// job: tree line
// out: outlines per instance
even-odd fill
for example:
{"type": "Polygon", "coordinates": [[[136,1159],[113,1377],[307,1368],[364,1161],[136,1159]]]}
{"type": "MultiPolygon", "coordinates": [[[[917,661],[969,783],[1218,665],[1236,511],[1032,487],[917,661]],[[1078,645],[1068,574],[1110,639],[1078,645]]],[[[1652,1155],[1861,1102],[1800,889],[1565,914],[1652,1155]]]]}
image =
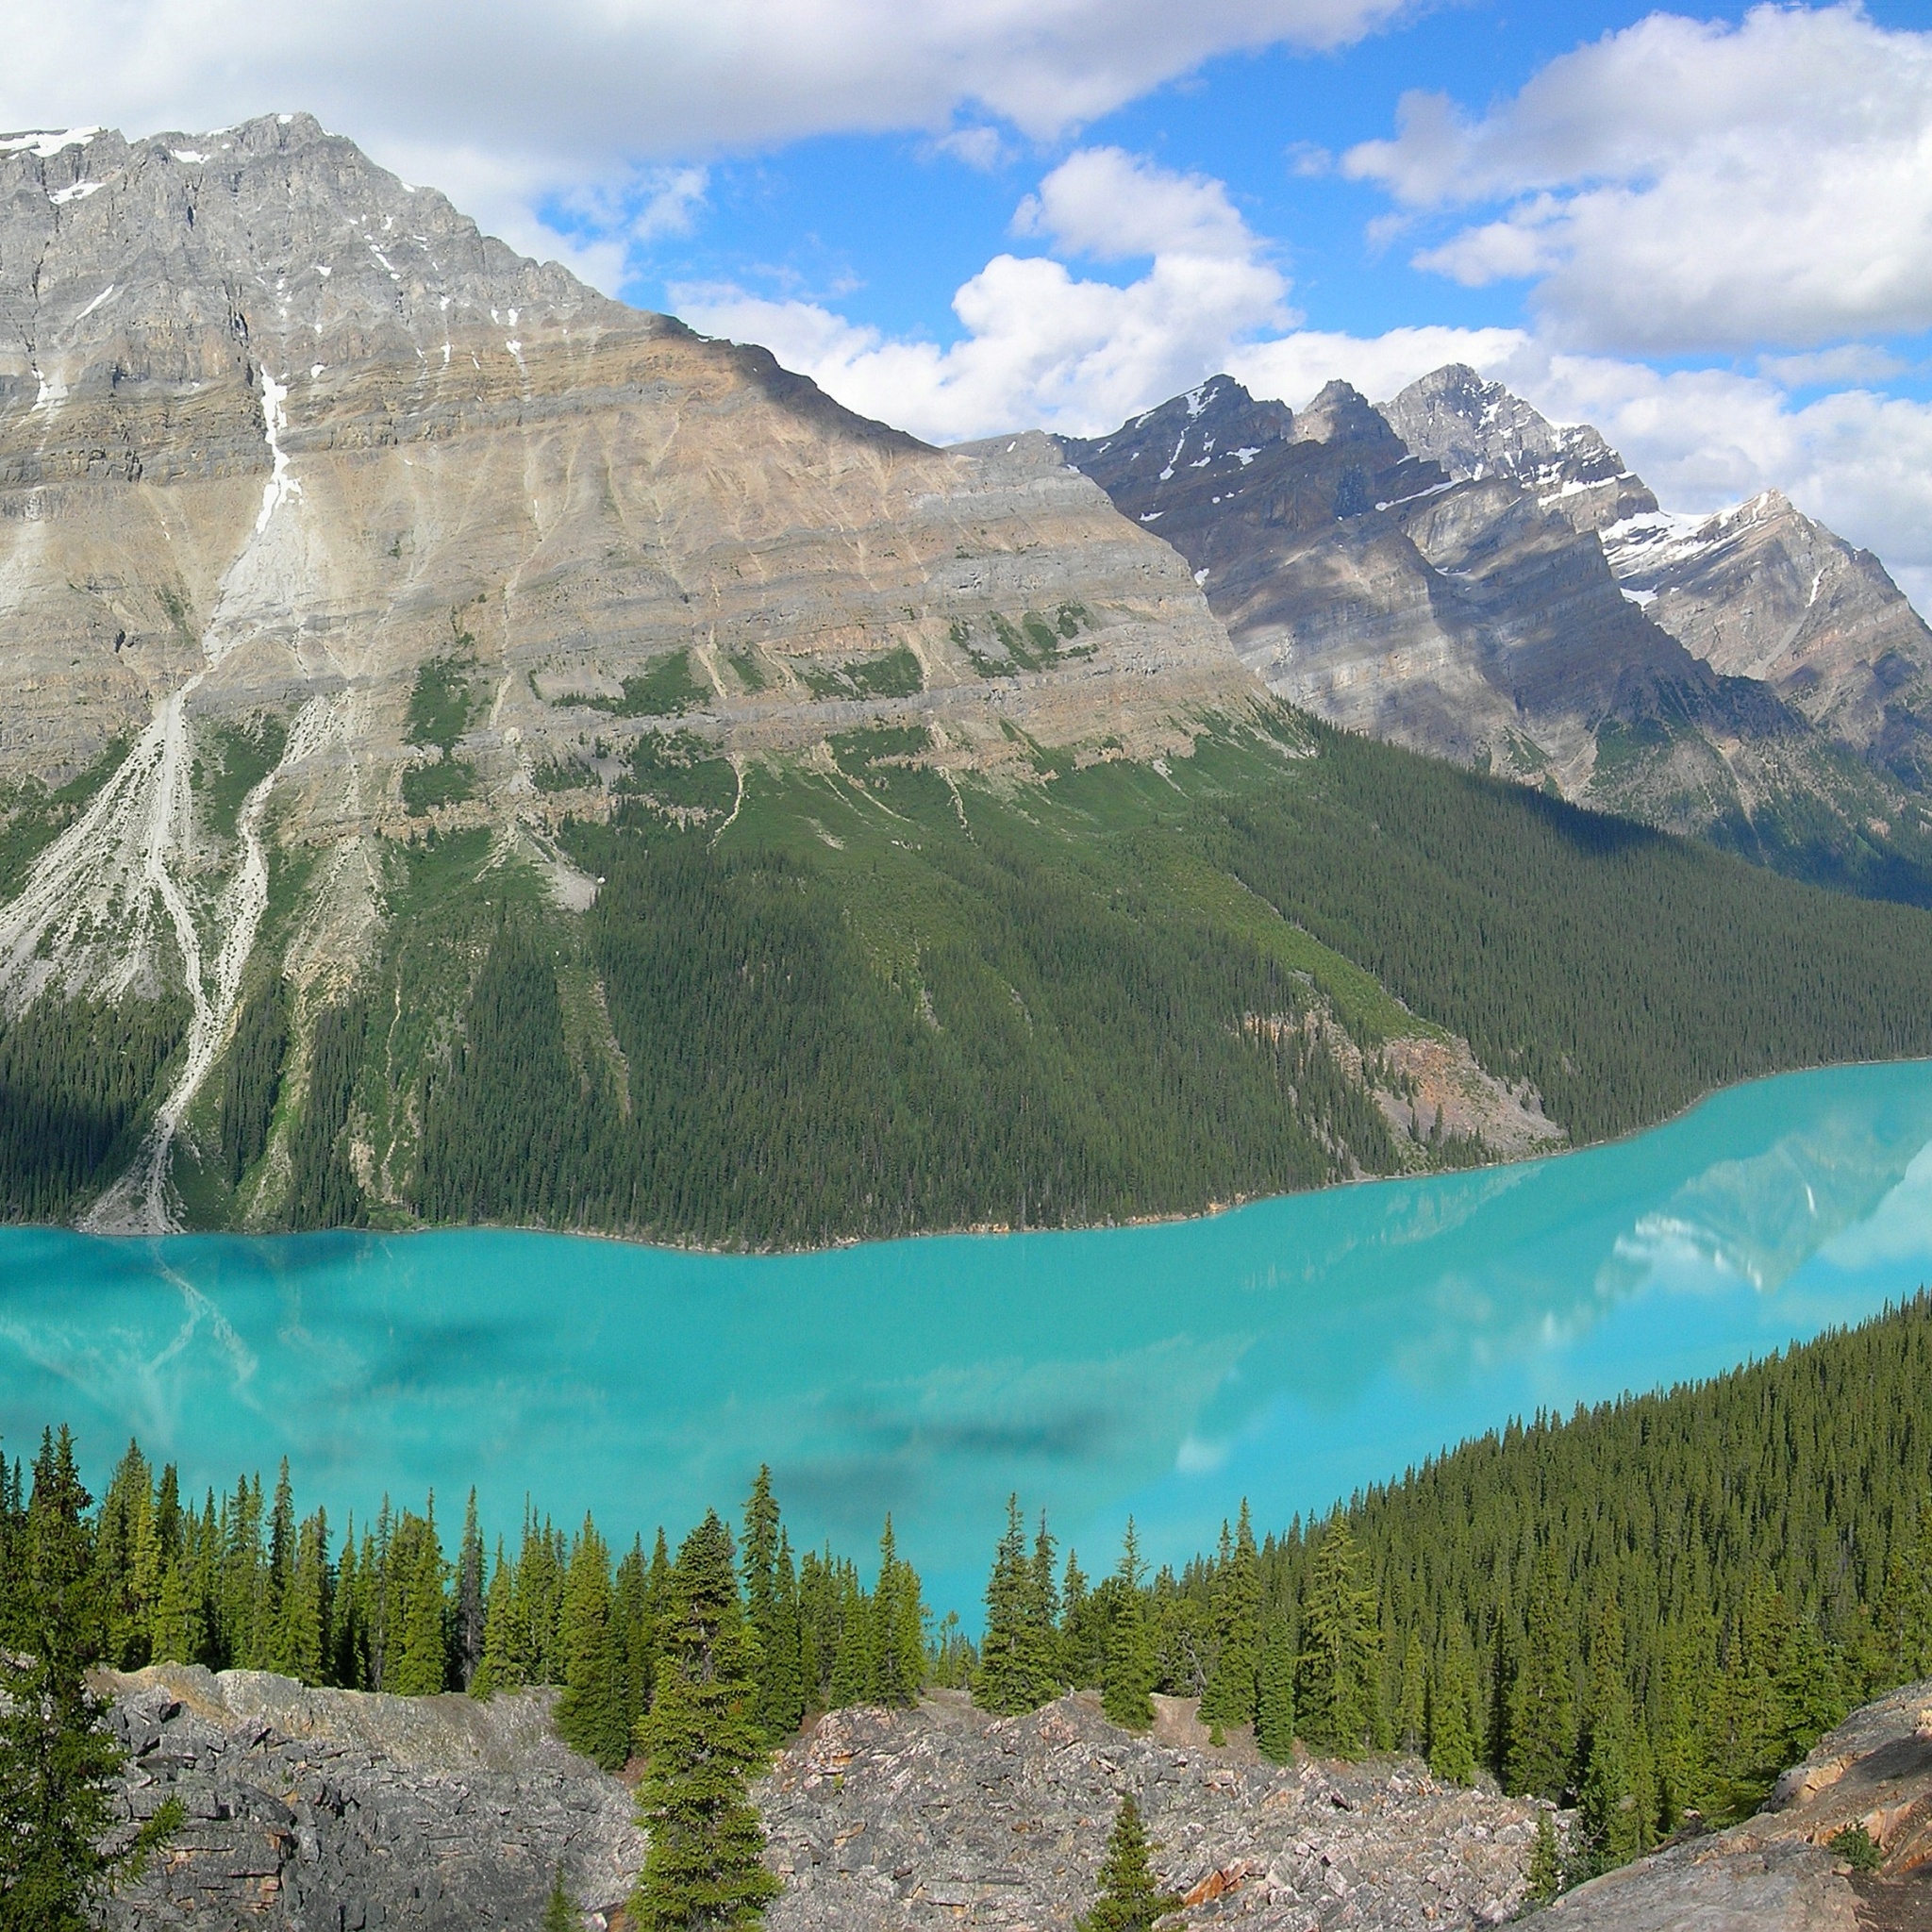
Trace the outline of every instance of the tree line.
{"type": "Polygon", "coordinates": [[[1263,1753],[1285,1761],[1294,1742],[1344,1757],[1391,1748],[1424,1756],[1438,1774],[1465,1784],[1487,1770],[1507,1789],[1576,1806],[1588,1869],[1623,1863],[1693,1816],[1719,1821],[1753,1809],[1776,1777],[1860,1701],[1932,1668],[1932,1309],[1924,1294],[1876,1321],[1696,1386],[1510,1424],[1257,1544],[1245,1505],[1212,1553],[1147,1577],[1130,1524],[1116,1569],[1094,1587],[1070,1554],[1062,1572],[1043,1518],[1029,1542],[1015,1501],[989,1581],[983,1645],[969,1671],[974,1699],[992,1711],[1029,1709],[1072,1686],[1100,1688],[1109,1716],[1133,1728],[1152,1722],[1151,1691],[1197,1697],[1204,1723],[1251,1726],[1263,1753]]]}

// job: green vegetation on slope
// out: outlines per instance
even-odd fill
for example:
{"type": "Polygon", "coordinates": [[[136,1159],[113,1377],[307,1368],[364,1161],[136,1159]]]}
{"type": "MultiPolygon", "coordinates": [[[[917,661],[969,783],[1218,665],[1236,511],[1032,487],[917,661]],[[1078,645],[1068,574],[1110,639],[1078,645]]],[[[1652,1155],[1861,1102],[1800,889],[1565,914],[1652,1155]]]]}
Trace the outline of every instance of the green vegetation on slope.
{"type": "MultiPolygon", "coordinates": [[[[646,733],[610,793],[609,823],[566,823],[560,843],[602,890],[588,914],[558,911],[530,841],[478,829],[384,847],[385,948],[349,991],[291,1019],[292,1079],[267,1103],[290,1136],[286,1168],[251,1125],[190,1205],[217,1223],[245,1202],[252,1225],[488,1220],[592,1227],[716,1243],[797,1245],[976,1224],[1055,1225],[1201,1210],[1220,1201],[1485,1157],[1480,1141],[1420,1143],[1390,1126],[1364,1086],[1391,1036],[1444,1029],[1465,1036],[1492,1073],[1530,1082],[1578,1142],[1657,1123],[1714,1086],[1791,1066],[1932,1053],[1932,917],[1787,882],[1709,850],[1268,709],[1202,736],[1190,758],[1085,766],[1015,738],[1039,775],[1020,781],[939,772],[917,724],[839,733],[825,760],[728,760],[694,732],[646,733]]],[[[0,1088],[20,1108],[66,1108],[62,1087],[121,1082],[125,1121],[151,1103],[159,1059],[68,1067],[89,1026],[44,1001],[0,1031],[0,1088]]],[[[58,1213],[105,1174],[115,1137],[91,1133],[51,1193],[23,1154],[0,1160],[0,1201],[10,1213],[58,1213]]],[[[228,1051],[260,1058],[244,1028],[228,1051]]]]}

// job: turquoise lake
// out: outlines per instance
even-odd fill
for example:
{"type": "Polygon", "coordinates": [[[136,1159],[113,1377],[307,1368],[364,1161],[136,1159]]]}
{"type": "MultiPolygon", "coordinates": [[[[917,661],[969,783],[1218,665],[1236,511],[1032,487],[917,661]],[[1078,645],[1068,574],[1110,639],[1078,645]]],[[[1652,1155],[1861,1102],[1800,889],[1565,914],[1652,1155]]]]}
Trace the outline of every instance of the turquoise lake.
{"type": "Polygon", "coordinates": [[[1708,1374],[1875,1311],[1932,1278],[1932,1063],[1792,1074],[1722,1092],[1675,1123],[1617,1144],[1533,1163],[1272,1200],[1207,1220],[1095,1232],[933,1238],[783,1257],[727,1257],[519,1232],[108,1241],[46,1228],[0,1230],[0,1431],[17,1453],[50,1421],[71,1421],[95,1480],[133,1432],[197,1491],[291,1456],[300,1505],[365,1514],[385,1491],[418,1507],[433,1486],[447,1522],[475,1483],[490,1533],[516,1531],[525,1497],[568,1524],[591,1507],[613,1541],[663,1522],[675,1537],[710,1502],[736,1511],[758,1462],[769,1461],[796,1542],[825,1538],[866,1559],[888,1509],[937,1609],[974,1614],[1008,1491],[1049,1516],[1091,1573],[1109,1565],[1129,1511],[1157,1561],[1203,1548],[1245,1494],[1262,1531],[1509,1417],[1708,1374]]]}

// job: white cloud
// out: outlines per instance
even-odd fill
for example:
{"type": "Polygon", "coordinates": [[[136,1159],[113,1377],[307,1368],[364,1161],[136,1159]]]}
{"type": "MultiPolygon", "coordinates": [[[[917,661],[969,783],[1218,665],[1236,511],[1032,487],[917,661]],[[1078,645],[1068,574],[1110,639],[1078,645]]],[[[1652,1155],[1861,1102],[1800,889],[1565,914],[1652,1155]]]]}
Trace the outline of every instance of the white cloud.
{"type": "Polygon", "coordinates": [[[1374,338],[1307,329],[1237,347],[1227,355],[1225,369],[1256,395],[1282,399],[1298,408],[1331,379],[1344,379],[1373,400],[1386,400],[1418,377],[1449,362],[1464,362],[1501,380],[1524,358],[1530,339],[1519,328],[1398,327],[1374,338]]]}
{"type": "Polygon", "coordinates": [[[674,290],[677,308],[701,330],[761,342],[848,406],[941,444],[1033,425],[1078,435],[1096,434],[1223,370],[1256,392],[1299,407],[1336,376],[1379,400],[1446,361],[1464,361],[1519,391],[1557,423],[1593,422],[1673,509],[1715,509],[1773,486],[1847,538],[1878,551],[1923,609],[1932,586],[1932,406],[1846,388],[1795,408],[1789,386],[1851,379],[1886,362],[1881,351],[1852,349],[1790,359],[1751,376],[1727,368],[1659,371],[1640,360],[1564,351],[1523,328],[1399,327],[1370,338],[1298,327],[1287,281],[1217,180],[1174,173],[1111,147],[1076,151],[1020,204],[1014,225],[1067,254],[1149,258],[1144,272],[1124,285],[1077,276],[1060,259],[998,255],[955,294],[962,336],[951,345],[892,338],[811,301],[765,299],[727,286],[674,290]]]}
{"type": "Polygon", "coordinates": [[[1224,53],[1279,43],[1324,49],[1359,38],[1398,12],[1407,0],[553,0],[538,10],[517,0],[323,0],[264,11],[258,0],[66,0],[52,8],[5,0],[0,127],[109,123],[131,134],[204,130],[276,108],[308,108],[413,179],[436,184],[521,247],[532,242],[530,210],[543,196],[591,181],[622,192],[634,166],[827,133],[944,128],[958,108],[980,109],[1035,138],[1053,138],[1224,53]]]}
{"type": "Polygon", "coordinates": [[[1289,285],[1216,182],[1174,174],[1113,148],[1076,151],[1022,203],[1014,226],[1074,254],[1151,258],[1143,274],[1124,285],[1074,276],[1058,259],[999,255],[956,292],[953,305],[965,335],[952,346],[889,339],[808,302],[766,300],[734,289],[680,288],[672,291],[679,311],[700,330],[761,341],[852,408],[942,443],[1029,425],[1090,434],[1224,366],[1234,345],[1261,330],[1290,326],[1289,285]]]}
{"type": "Polygon", "coordinates": [[[1478,121],[1466,120],[1443,95],[1406,95],[1395,140],[1361,143],[1343,158],[1345,173],[1379,182],[1411,209],[1501,208],[1418,255],[1417,263],[1473,285],[1531,277],[1539,308],[1554,330],[1576,343],[1650,353],[1825,342],[1845,335],[1918,330],[1932,325],[1932,34],[1880,29],[1857,8],[1758,7],[1735,25],[1658,13],[1550,62],[1513,97],[1478,121]]]}

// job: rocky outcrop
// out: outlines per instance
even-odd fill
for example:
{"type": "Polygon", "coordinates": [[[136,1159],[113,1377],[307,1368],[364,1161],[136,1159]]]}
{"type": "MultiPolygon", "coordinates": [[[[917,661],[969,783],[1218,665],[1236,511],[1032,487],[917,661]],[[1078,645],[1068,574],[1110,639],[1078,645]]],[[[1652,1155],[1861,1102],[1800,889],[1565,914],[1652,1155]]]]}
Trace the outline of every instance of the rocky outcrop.
{"type": "Polygon", "coordinates": [[[1932,774],[1932,631],[1910,606],[1874,554],[1851,545],[1799,511],[1780,492],[1769,491],[1708,518],[1635,514],[1602,530],[1606,553],[1625,591],[1643,600],[1646,612],[1717,670],[1763,681],[1829,736],[1875,759],[1922,790],[1932,774]]]}
{"type": "Polygon", "coordinates": [[[590,1911],[615,1906],[626,1896],[644,1854],[626,1789],[558,1742],[549,1721],[554,1692],[528,1690],[479,1704],[460,1695],[413,1699],[312,1690],[266,1674],[164,1666],[111,1680],[114,1730],[131,1754],[125,1787],[132,1816],[150,1817],[170,1795],[181,1801],[186,1822],[140,1882],[115,1900],[108,1924],[124,1932],[260,1926],[305,1932],[373,1932],[399,1926],[428,1932],[474,1932],[475,1926],[536,1927],[559,1867],[568,1891],[590,1911]]]}
{"type": "Polygon", "coordinates": [[[1906,1688],[1856,1712],[1782,1778],[1763,1812],[1730,1830],[1690,1839],[1559,1898],[1548,1920],[1553,1932],[1880,1932],[1932,1924],[1932,1683],[1906,1688]],[[1840,1833],[1862,1829],[1883,1857],[1877,1873],[1860,1873],[1832,1848],[1840,1833]]]}
{"type": "Polygon", "coordinates": [[[1531,1803],[1441,1785],[1413,1761],[1355,1767],[1309,1761],[1276,1769],[1236,1741],[1226,1749],[1132,1736],[1105,1722],[1091,1695],[1073,1696],[1025,1717],[991,1721],[957,1694],[939,1695],[912,1712],[836,1712],[783,1760],[761,1795],[773,1863],[787,1884],[768,1921],[775,1932],[880,1932],[958,1925],[1067,1930],[1091,1905],[1108,1832],[1122,1797],[1134,1794],[1147,1822],[1158,1873],[1189,1904],[1185,1924],[1282,1928],[1449,1926],[1501,1924],[1521,1904],[1537,1808],[1531,1803]]]}

